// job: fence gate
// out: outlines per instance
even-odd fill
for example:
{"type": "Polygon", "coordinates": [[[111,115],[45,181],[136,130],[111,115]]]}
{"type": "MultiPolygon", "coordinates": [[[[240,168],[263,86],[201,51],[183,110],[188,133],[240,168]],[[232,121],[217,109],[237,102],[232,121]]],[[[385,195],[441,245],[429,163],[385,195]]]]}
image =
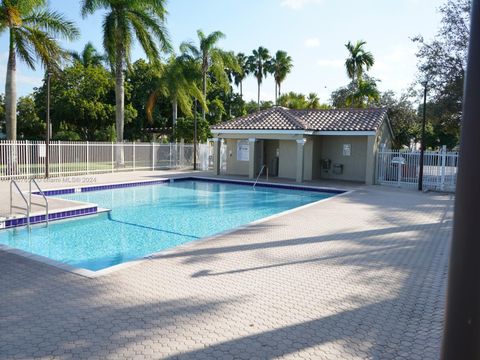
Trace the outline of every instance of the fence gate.
{"type": "MultiPolygon", "coordinates": [[[[378,152],[377,161],[377,169],[376,176],[378,184],[412,188],[416,189],[418,186],[420,163],[420,151],[388,150],[382,149],[378,152]]],[[[456,187],[456,183],[458,164],[458,152],[447,152],[445,146],[439,151],[424,151],[423,185],[424,189],[439,191],[454,192],[456,187]]]]}

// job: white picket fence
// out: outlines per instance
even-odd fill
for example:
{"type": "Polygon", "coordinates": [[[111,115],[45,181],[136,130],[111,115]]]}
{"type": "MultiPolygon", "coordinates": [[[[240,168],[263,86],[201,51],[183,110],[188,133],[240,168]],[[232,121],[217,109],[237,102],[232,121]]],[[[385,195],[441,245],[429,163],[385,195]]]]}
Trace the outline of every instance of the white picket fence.
{"type": "MultiPolygon", "coordinates": [[[[124,171],[193,168],[193,144],[173,143],[168,144],[156,143],[117,143],[95,142],[75,142],[51,141],[48,148],[49,162],[49,176],[66,176],[124,171]]],[[[0,141],[0,180],[19,178],[44,177],[46,169],[47,148],[44,141],[0,141]]],[[[207,170],[212,164],[212,147],[208,144],[197,144],[197,162],[199,170],[207,170]]]]}
{"type": "MultiPolygon", "coordinates": [[[[383,185],[391,185],[401,187],[414,188],[418,188],[420,164],[420,151],[389,150],[383,149],[378,152],[377,161],[377,183],[383,185]]],[[[423,185],[424,189],[439,191],[454,192],[456,187],[458,163],[458,152],[447,152],[444,147],[439,151],[424,151],[423,185]]]]}

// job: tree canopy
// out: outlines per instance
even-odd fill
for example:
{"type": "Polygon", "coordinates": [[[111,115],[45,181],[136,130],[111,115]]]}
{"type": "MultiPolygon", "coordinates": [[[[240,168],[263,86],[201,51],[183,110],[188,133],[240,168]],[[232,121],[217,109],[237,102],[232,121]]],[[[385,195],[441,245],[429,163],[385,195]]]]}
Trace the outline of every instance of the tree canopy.
{"type": "Polygon", "coordinates": [[[200,139],[210,136],[207,126],[277,105],[297,109],[386,107],[395,133],[395,147],[411,146],[419,141],[422,110],[421,91],[427,79],[427,147],[435,148],[446,144],[450,149],[458,145],[467,49],[471,0],[447,0],[440,10],[442,20],[436,36],[431,40],[416,35],[413,40],[418,46],[418,74],[411,88],[399,93],[378,90],[381,79],[373,78],[369,72],[375,65],[375,58],[364,40],[346,43],[345,70],[346,74],[345,85],[331,92],[329,99],[320,98],[316,92],[303,93],[289,89],[288,76],[293,70],[293,56],[282,50],[271,51],[263,46],[258,46],[249,54],[224,49],[220,46],[225,34],[217,30],[207,34],[198,29],[196,42],[183,41],[178,55],[173,54],[165,23],[167,14],[164,0],[141,0],[130,2],[111,0],[83,0],[83,14],[88,15],[100,9],[104,9],[103,34],[103,50],[99,51],[88,41],[79,53],[62,49],[56,39],[72,39],[79,34],[75,25],[56,12],[47,8],[44,0],[0,0],[0,31],[8,31],[16,36],[11,37],[7,78],[9,85],[5,95],[0,94],[0,124],[4,130],[13,112],[18,120],[18,135],[24,139],[40,139],[45,137],[45,83],[31,94],[16,99],[13,73],[16,57],[33,67],[37,59],[51,70],[51,115],[54,139],[71,140],[154,140],[155,136],[173,139],[193,139],[193,118],[197,115],[200,139]],[[257,81],[257,101],[243,99],[243,84],[247,78],[257,81]],[[130,63],[130,49],[135,40],[144,49],[146,58],[130,63]],[[276,88],[269,101],[261,98],[261,84],[266,81],[274,82],[276,88]],[[60,61],[69,55],[71,61],[60,61]],[[281,95],[280,87],[288,90],[281,95]]]}

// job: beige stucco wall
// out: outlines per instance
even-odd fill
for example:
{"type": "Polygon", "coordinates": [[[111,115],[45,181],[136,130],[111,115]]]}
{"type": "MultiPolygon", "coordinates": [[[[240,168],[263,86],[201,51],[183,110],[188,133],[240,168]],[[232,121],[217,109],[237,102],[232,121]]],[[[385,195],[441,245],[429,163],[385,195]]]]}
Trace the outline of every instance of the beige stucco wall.
{"type": "MultiPolygon", "coordinates": [[[[375,181],[376,155],[382,143],[390,147],[392,143],[391,133],[386,120],[375,135],[367,136],[337,136],[333,135],[315,136],[306,136],[307,141],[304,146],[304,163],[303,176],[305,180],[320,178],[363,182],[370,184],[375,181]],[[330,159],[332,165],[329,170],[322,170],[321,165],[321,159],[330,159]],[[343,174],[333,174],[333,164],[343,164],[343,174]],[[343,144],[351,144],[351,156],[343,156],[343,144]]],[[[295,179],[297,171],[297,139],[302,139],[303,135],[276,134],[226,134],[222,136],[227,144],[227,174],[248,176],[249,172],[249,161],[237,161],[237,139],[247,140],[252,137],[258,139],[255,143],[255,176],[263,163],[271,167],[271,160],[276,154],[276,149],[279,148],[279,162],[278,177],[295,179]]]]}
{"type": "MultiPolygon", "coordinates": [[[[249,169],[249,161],[241,161],[237,160],[237,139],[225,139],[227,147],[227,175],[248,175],[249,169]]],[[[248,139],[244,139],[245,140],[249,141],[248,139]]]]}
{"type": "Polygon", "coordinates": [[[320,150],[321,159],[331,159],[331,168],[328,170],[321,170],[321,178],[330,179],[335,179],[365,182],[366,166],[367,136],[320,136],[318,146],[316,146],[316,151],[320,150]],[[343,156],[343,144],[351,144],[351,156],[343,156]],[[338,163],[343,165],[343,170],[342,174],[333,174],[333,166],[338,163]]]}
{"type": "Polygon", "coordinates": [[[303,171],[304,180],[312,180],[313,170],[313,163],[314,137],[312,136],[308,137],[307,136],[307,140],[304,145],[304,173],[303,171]]]}
{"type": "Polygon", "coordinates": [[[376,139],[375,147],[374,151],[378,149],[382,143],[386,144],[387,148],[391,148],[392,144],[392,140],[391,134],[388,123],[387,121],[384,121],[381,126],[377,132],[376,139]]]}
{"type": "Polygon", "coordinates": [[[318,136],[314,136],[316,137],[312,137],[312,177],[313,179],[317,179],[321,178],[321,169],[322,149],[321,138],[318,136]]]}
{"type": "Polygon", "coordinates": [[[279,140],[279,177],[284,178],[296,179],[297,147],[297,142],[294,140],[279,140]]]}

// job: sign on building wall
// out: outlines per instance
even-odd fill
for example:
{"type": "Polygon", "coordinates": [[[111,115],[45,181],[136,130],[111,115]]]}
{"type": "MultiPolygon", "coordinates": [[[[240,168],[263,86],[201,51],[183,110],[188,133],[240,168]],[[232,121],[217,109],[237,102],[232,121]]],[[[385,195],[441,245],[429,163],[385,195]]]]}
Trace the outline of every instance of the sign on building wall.
{"type": "Polygon", "coordinates": [[[238,140],[237,143],[237,160],[240,161],[249,161],[249,141],[247,140],[238,140]]]}
{"type": "Polygon", "coordinates": [[[351,144],[343,144],[343,156],[351,156],[351,144]]]}

